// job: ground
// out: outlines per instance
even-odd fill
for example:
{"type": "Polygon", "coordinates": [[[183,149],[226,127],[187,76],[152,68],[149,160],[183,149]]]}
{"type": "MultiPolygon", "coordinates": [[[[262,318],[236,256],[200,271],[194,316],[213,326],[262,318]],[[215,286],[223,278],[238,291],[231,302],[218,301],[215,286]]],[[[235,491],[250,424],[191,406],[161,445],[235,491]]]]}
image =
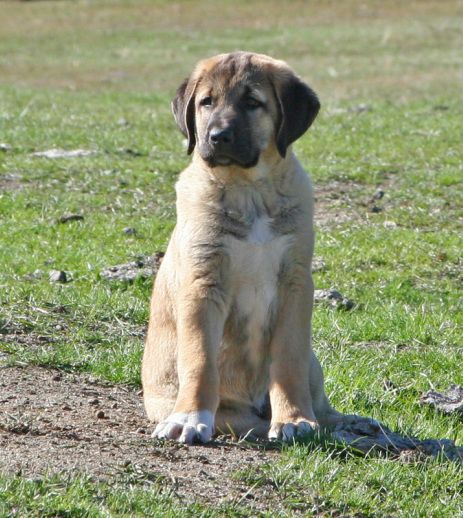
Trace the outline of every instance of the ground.
{"type": "MultiPolygon", "coordinates": [[[[173,490],[182,498],[211,503],[219,501],[240,499],[250,488],[230,476],[247,465],[257,465],[271,460],[277,451],[264,451],[227,440],[217,440],[209,446],[189,447],[185,445],[163,444],[150,438],[152,427],[144,413],[140,392],[122,385],[111,385],[88,375],[80,375],[36,367],[0,368],[1,405],[0,416],[0,446],[2,453],[0,468],[4,473],[15,474],[35,479],[46,473],[84,473],[98,480],[109,480],[130,474],[162,479],[166,490],[173,490]]],[[[260,498],[267,498],[261,491],[260,498]]]]}

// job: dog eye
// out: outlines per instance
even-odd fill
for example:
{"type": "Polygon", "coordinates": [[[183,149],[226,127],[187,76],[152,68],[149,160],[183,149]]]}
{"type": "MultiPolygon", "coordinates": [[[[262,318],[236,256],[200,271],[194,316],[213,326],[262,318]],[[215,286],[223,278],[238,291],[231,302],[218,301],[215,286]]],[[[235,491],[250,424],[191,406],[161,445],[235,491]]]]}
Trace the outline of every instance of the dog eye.
{"type": "Polygon", "coordinates": [[[247,97],[245,100],[245,104],[248,109],[255,109],[263,106],[263,103],[253,97],[247,97]]]}
{"type": "Polygon", "coordinates": [[[201,98],[200,105],[203,106],[211,106],[212,104],[212,97],[208,96],[202,99],[201,98]]]}

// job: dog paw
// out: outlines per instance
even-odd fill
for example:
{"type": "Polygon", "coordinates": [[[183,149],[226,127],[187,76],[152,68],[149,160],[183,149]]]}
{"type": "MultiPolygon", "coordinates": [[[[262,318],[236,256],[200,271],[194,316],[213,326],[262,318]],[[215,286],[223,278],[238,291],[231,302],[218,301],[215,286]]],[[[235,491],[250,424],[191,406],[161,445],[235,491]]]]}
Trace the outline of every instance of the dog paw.
{"type": "Polygon", "coordinates": [[[296,423],[292,422],[284,423],[278,422],[271,425],[268,435],[269,440],[281,440],[284,442],[292,442],[294,439],[299,438],[312,432],[316,429],[316,424],[305,420],[302,420],[296,423]]]}
{"type": "Polygon", "coordinates": [[[209,410],[201,410],[192,412],[184,413],[179,412],[171,414],[168,418],[157,425],[151,437],[162,439],[173,440],[182,443],[188,444],[209,442],[214,432],[214,416],[209,410]]]}

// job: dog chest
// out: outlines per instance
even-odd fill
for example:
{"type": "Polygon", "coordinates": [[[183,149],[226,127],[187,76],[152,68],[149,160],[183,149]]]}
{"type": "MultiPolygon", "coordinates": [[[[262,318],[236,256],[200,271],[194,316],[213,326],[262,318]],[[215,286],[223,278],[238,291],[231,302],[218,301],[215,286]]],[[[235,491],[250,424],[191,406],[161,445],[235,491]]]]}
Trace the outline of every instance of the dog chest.
{"type": "Polygon", "coordinates": [[[233,317],[238,317],[246,326],[245,335],[249,341],[255,343],[260,343],[263,335],[267,332],[272,312],[277,303],[278,291],[278,276],[291,240],[289,235],[276,235],[272,228],[272,219],[265,215],[255,219],[246,237],[240,238],[227,236],[226,241],[227,254],[230,260],[229,264],[230,286],[233,310],[239,313],[233,317]]]}

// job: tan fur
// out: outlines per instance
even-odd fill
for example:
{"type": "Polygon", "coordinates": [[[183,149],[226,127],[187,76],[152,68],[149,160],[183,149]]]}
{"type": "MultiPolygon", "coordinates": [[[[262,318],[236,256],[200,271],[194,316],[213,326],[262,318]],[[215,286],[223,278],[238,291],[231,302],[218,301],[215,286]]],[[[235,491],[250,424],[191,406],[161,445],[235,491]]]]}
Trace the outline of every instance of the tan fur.
{"type": "MultiPolygon", "coordinates": [[[[142,375],[145,407],[150,420],[160,423],[179,415],[208,411],[215,417],[215,429],[243,434],[280,436],[285,425],[307,423],[313,427],[335,423],[343,417],[331,407],[325,395],[322,369],[311,347],[311,318],[313,298],[311,263],[314,243],[313,224],[313,195],[310,180],[289,147],[284,158],[275,145],[279,114],[279,88],[295,76],[285,63],[257,54],[237,53],[232,56],[222,55],[200,62],[195,69],[185,90],[187,99],[194,103],[196,145],[191,165],[182,172],[176,186],[177,198],[177,223],[155,282],[151,301],[150,318],[143,360],[142,375]],[[233,86],[245,81],[250,62],[266,81],[258,83],[259,95],[266,100],[267,108],[250,115],[252,122],[251,135],[260,151],[258,164],[248,168],[232,165],[210,167],[197,150],[207,136],[207,117],[198,100],[212,90],[223,105],[223,113],[229,113],[238,101],[231,96],[233,86]],[[234,74],[229,76],[225,64],[235,59],[234,74]],[[264,403],[269,394],[272,420],[264,403]]],[[[179,429],[165,437],[185,439],[180,422],[179,429]]]]}

